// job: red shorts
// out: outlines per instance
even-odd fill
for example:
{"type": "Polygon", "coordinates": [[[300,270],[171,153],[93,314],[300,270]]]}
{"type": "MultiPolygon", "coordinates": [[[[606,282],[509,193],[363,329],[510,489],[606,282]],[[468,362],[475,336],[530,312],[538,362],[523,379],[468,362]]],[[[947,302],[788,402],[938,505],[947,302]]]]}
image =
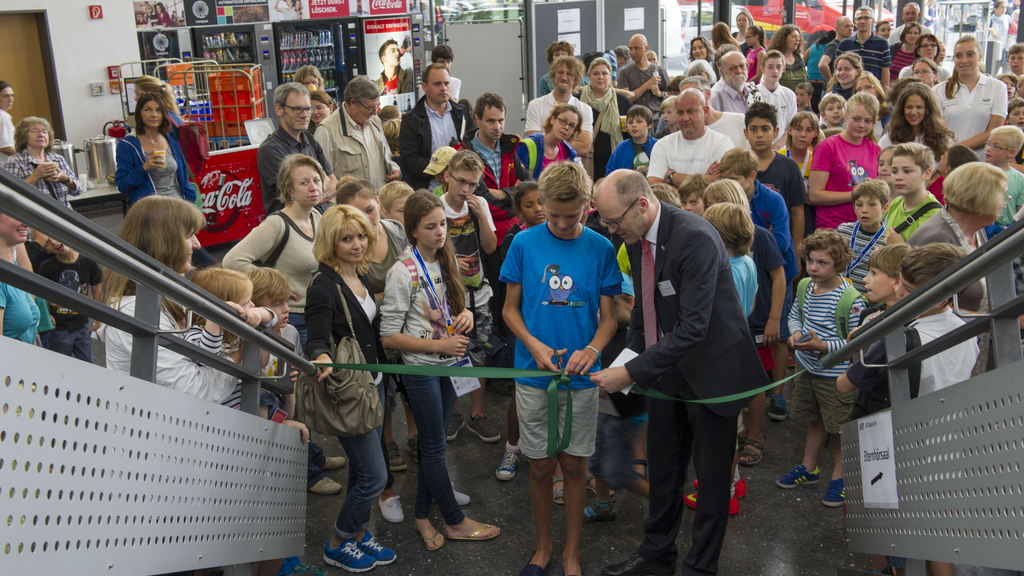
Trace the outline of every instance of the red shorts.
{"type": "Polygon", "coordinates": [[[772,371],[775,367],[775,362],[773,356],[774,346],[765,346],[763,347],[758,347],[757,351],[763,366],[766,371],[772,371]]]}

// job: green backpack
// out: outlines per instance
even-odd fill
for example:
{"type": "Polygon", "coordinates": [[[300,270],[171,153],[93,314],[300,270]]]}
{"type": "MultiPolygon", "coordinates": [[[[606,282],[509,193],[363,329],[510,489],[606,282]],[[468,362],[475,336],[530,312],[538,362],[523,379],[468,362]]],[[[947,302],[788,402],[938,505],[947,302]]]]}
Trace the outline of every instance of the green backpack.
{"type": "Polygon", "coordinates": [[[531,175],[532,175],[537,164],[538,152],[536,142],[530,138],[523,138],[521,142],[526,146],[528,153],[528,169],[531,175]]]}
{"type": "MultiPolygon", "coordinates": [[[[851,284],[844,280],[846,287],[841,296],[835,310],[835,320],[838,331],[842,338],[847,339],[850,331],[849,322],[849,317],[852,307],[856,300],[862,296],[860,292],[854,288],[851,284]]],[[[799,281],[797,289],[797,305],[799,310],[800,324],[804,325],[804,307],[805,295],[812,279],[808,277],[799,281]]]]}

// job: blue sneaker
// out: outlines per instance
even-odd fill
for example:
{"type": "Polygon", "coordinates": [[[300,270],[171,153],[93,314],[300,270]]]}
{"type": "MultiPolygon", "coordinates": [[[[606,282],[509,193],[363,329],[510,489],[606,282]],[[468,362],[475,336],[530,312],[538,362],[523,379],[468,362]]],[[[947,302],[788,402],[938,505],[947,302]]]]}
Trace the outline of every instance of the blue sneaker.
{"type": "Polygon", "coordinates": [[[843,505],[845,500],[844,482],[842,478],[830,481],[827,492],[822,501],[824,505],[831,507],[838,507],[843,505]]]}
{"type": "Polygon", "coordinates": [[[360,551],[365,555],[373,558],[377,565],[386,565],[395,561],[397,556],[394,551],[379,544],[369,532],[366,532],[362,540],[358,541],[357,545],[360,551]]]}
{"type": "Polygon", "coordinates": [[[503,481],[509,481],[515,478],[520,455],[510,451],[506,451],[500,464],[496,471],[496,479],[503,481]]]}
{"type": "Polygon", "coordinates": [[[343,542],[341,546],[336,549],[332,549],[329,543],[325,545],[324,560],[329,565],[341,568],[347,571],[358,573],[367,572],[373,569],[377,563],[373,557],[367,555],[362,552],[354,539],[350,539],[343,542]]]}
{"type": "Polygon", "coordinates": [[[801,484],[816,484],[819,480],[819,470],[817,466],[813,472],[808,472],[803,464],[797,466],[785,475],[777,480],[777,485],[782,488],[787,489],[791,489],[801,484]]]}
{"type": "Polygon", "coordinates": [[[772,394],[770,398],[769,404],[767,409],[767,413],[770,419],[774,421],[785,421],[789,416],[789,411],[785,400],[782,394],[772,394]]]}

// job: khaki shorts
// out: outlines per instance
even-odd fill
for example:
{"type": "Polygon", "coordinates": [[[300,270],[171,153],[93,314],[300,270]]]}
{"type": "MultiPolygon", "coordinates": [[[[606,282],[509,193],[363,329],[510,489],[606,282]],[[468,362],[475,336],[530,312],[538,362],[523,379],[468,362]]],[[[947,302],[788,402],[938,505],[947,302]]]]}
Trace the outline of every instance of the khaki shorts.
{"type": "MultiPolygon", "coordinates": [[[[515,398],[520,430],[519,448],[526,457],[532,459],[547,459],[548,439],[548,390],[516,383],[515,398]]],[[[598,387],[572,390],[573,409],[570,444],[564,452],[572,456],[587,458],[594,454],[598,412],[598,387]]],[[[557,429],[560,441],[565,422],[566,390],[558,390],[558,422],[557,429]]]]}
{"type": "Polygon", "coordinates": [[[808,372],[801,372],[794,380],[791,408],[791,415],[794,420],[803,421],[823,421],[825,429],[828,433],[835,434],[840,433],[840,426],[848,421],[852,413],[856,392],[839,393],[837,387],[837,379],[816,376],[808,372]]]}

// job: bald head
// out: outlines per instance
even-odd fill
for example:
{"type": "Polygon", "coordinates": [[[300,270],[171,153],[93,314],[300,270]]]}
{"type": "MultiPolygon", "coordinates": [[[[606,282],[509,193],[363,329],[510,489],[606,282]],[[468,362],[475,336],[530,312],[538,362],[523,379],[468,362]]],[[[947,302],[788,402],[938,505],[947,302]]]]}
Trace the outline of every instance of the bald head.
{"type": "Polygon", "coordinates": [[[649,49],[646,37],[641,34],[635,34],[629,41],[628,46],[630,57],[635,64],[642,69],[646,69],[647,62],[646,59],[646,54],[649,49]]]}
{"type": "Polygon", "coordinates": [[[708,108],[704,93],[696,88],[687,88],[681,92],[676,101],[677,119],[677,124],[684,139],[691,140],[698,139],[704,135],[708,108]]]}
{"type": "Polygon", "coordinates": [[[743,84],[747,81],[748,76],[747,71],[747,60],[739,50],[733,52],[729,52],[722,57],[719,63],[719,67],[722,78],[724,82],[737,92],[741,92],[743,84]]]}
{"type": "Polygon", "coordinates": [[[608,228],[610,232],[619,235],[628,245],[637,242],[648,232],[658,214],[658,204],[648,183],[642,174],[633,170],[621,169],[613,172],[606,177],[594,196],[595,205],[602,221],[608,228]]]}

